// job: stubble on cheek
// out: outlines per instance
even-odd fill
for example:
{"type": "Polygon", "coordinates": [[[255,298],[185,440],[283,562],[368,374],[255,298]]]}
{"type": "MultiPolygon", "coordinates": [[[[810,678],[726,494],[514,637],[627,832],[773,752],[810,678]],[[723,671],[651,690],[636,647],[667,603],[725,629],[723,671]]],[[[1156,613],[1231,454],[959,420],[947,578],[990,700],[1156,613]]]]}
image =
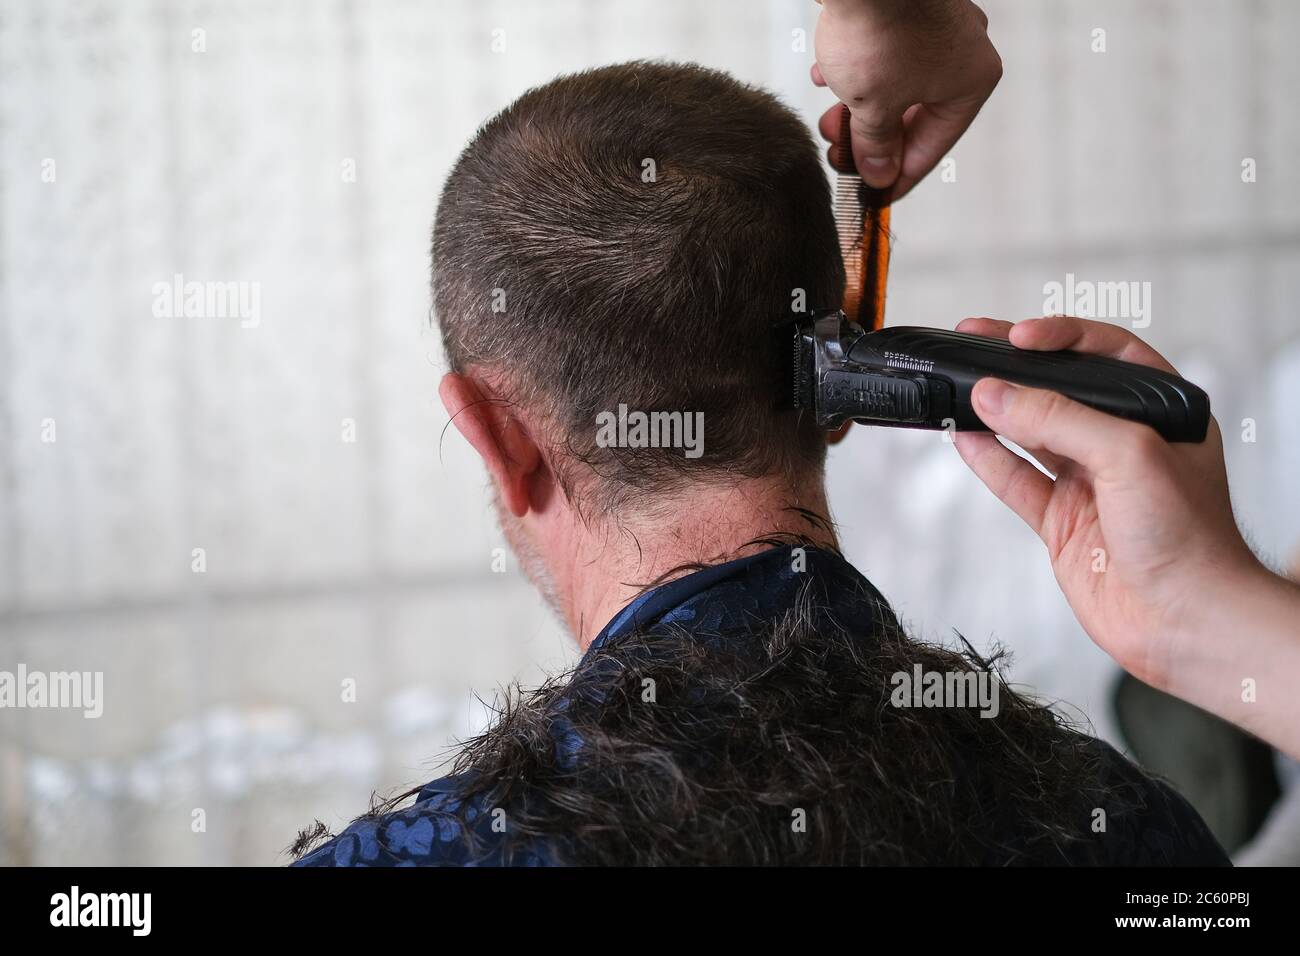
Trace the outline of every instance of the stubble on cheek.
{"type": "Polygon", "coordinates": [[[492,500],[498,523],[507,542],[527,580],[538,590],[547,606],[567,630],[567,623],[554,579],[541,556],[525,532],[519,519],[508,511],[502,503],[498,492],[493,488],[492,500]]]}

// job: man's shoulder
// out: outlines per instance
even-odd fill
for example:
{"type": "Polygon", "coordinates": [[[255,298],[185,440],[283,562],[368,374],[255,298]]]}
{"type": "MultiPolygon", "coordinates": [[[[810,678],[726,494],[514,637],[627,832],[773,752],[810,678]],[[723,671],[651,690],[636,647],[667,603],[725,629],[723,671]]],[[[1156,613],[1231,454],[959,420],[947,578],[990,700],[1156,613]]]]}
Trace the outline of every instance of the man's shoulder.
{"type": "Polygon", "coordinates": [[[542,847],[512,846],[508,856],[499,813],[481,796],[459,796],[468,777],[446,777],[426,785],[412,806],[359,818],[342,831],[292,864],[301,867],[522,866],[550,864],[551,860],[542,847]]]}
{"type": "Polygon", "coordinates": [[[1153,866],[1231,866],[1229,858],[1200,815],[1184,797],[1168,783],[1144,771],[1104,741],[1092,740],[1098,759],[1099,804],[1093,811],[1092,829],[1099,863],[1116,865],[1153,866]]]}

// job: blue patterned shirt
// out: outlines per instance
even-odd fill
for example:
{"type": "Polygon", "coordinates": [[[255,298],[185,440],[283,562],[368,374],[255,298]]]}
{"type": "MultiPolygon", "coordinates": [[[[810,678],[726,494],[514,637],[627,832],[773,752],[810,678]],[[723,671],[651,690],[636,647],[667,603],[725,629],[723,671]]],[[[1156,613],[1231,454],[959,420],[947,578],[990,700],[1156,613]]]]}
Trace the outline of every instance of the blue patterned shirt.
{"type": "MultiPolygon", "coordinates": [[[[567,689],[551,729],[558,761],[571,764],[582,759],[582,740],[563,716],[563,703],[587,690],[583,679],[596,651],[621,635],[673,627],[701,635],[700,640],[743,642],[790,610],[805,583],[817,583],[822,610],[842,624],[869,634],[897,623],[886,601],[871,584],[838,554],[809,548],[802,552],[803,565],[794,560],[790,547],[779,547],[742,559],[700,570],[641,594],[612,620],[590,644],[567,689]]],[[[353,822],[347,829],[293,864],[299,866],[442,866],[551,865],[560,862],[556,848],[544,840],[513,841],[507,854],[503,836],[494,825],[496,810],[485,793],[464,795],[472,774],[440,778],[422,787],[412,806],[353,822]],[[466,840],[465,827],[472,828],[474,840],[466,840]]],[[[1138,865],[1227,864],[1226,855],[1194,809],[1167,785],[1145,774],[1105,743],[1094,741],[1100,752],[1102,785],[1140,794],[1134,810],[1113,821],[1121,834],[1103,842],[1106,857],[1098,860],[1096,847],[1075,862],[1138,865]]]]}

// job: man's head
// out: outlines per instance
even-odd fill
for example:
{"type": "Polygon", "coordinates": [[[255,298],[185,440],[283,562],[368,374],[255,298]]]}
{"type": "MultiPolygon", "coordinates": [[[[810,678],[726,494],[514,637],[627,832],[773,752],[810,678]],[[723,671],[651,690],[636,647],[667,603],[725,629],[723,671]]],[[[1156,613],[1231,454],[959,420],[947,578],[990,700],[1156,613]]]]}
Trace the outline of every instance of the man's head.
{"type": "Polygon", "coordinates": [[[797,116],[771,96],[720,73],[694,66],[636,62],[565,76],[526,93],[485,125],[463,152],[442,193],[432,242],[435,306],[452,372],[441,389],[450,414],[488,464],[513,542],[548,562],[557,524],[546,517],[567,510],[585,526],[673,513],[695,489],[759,482],[774,488],[820,487],[826,440],[813,423],[775,402],[783,357],[770,329],[798,309],[838,304],[845,279],[818,149],[797,116]],[[600,428],[621,413],[675,412],[704,428],[693,447],[636,447],[635,435],[612,447],[600,428]]]}

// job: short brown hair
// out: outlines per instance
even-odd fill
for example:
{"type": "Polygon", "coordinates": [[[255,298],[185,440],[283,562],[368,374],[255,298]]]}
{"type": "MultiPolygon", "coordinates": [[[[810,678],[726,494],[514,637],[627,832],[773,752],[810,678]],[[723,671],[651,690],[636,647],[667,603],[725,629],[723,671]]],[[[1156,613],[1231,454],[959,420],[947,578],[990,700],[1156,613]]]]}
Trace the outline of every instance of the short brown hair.
{"type": "Polygon", "coordinates": [[[452,370],[475,366],[503,370],[516,400],[543,409],[569,460],[552,462],[570,498],[577,487],[592,491],[602,507],[616,508],[628,493],[660,493],[683,481],[783,473],[793,480],[824,463],[825,441],[812,422],[776,406],[783,357],[770,329],[803,300],[808,308],[838,305],[845,284],[826,179],[816,146],[803,122],[771,94],[700,66],[636,61],[564,76],[527,92],[483,126],[462,153],[441,195],[433,236],[433,299],[452,370]],[[620,405],[642,411],[703,412],[705,437],[702,457],[689,460],[677,449],[597,447],[595,417],[620,405]],[[576,461],[590,466],[596,480],[584,483],[571,467],[576,461]]]}

